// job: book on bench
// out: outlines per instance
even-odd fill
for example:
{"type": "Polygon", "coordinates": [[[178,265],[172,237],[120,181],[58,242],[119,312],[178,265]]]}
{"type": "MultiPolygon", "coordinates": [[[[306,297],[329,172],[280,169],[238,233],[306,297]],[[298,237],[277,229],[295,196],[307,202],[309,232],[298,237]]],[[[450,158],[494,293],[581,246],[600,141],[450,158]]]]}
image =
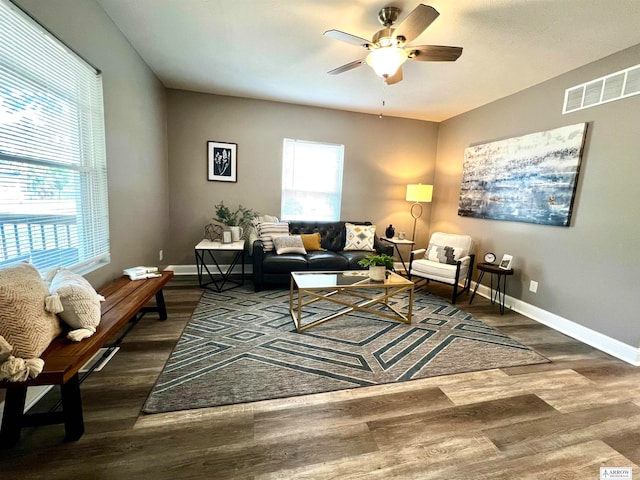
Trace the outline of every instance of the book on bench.
{"type": "Polygon", "coordinates": [[[124,270],[123,273],[128,276],[132,280],[136,280],[143,279],[161,277],[158,267],[148,266],[138,266],[136,267],[132,267],[124,270]]]}

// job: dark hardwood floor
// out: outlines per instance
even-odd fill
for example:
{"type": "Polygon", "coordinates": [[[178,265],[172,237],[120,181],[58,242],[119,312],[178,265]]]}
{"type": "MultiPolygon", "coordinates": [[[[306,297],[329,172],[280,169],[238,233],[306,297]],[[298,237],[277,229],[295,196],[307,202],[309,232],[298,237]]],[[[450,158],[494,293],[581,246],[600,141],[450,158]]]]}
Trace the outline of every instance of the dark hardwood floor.
{"type": "MultiPolygon", "coordinates": [[[[553,363],[446,376],[395,384],[240,405],[153,415],[141,414],[141,408],[201,294],[192,279],[177,279],[164,290],[170,319],[161,323],[152,314],[142,320],[125,340],[121,350],[101,372],[92,374],[82,386],[86,433],[77,443],[64,443],[62,425],[23,429],[21,441],[14,449],[0,451],[0,479],[223,479],[227,478],[268,479],[382,478],[449,479],[600,479],[599,467],[633,467],[633,478],[640,478],[640,370],[507,309],[504,316],[484,298],[478,296],[470,307],[466,294],[458,301],[462,308],[549,358],[553,363]]],[[[447,297],[449,290],[432,284],[426,288],[447,297]]],[[[55,392],[44,398],[44,406],[55,401],[55,392]]]]}

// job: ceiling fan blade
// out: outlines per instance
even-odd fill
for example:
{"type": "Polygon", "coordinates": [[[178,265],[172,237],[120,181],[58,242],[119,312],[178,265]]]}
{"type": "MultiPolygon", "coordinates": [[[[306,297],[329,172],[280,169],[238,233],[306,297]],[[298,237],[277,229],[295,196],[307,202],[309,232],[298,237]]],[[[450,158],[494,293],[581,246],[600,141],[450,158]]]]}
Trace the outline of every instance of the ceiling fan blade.
{"type": "Polygon", "coordinates": [[[421,61],[454,61],[458,59],[463,51],[462,47],[440,46],[430,45],[410,47],[406,50],[410,50],[409,57],[410,60],[421,61]]]}
{"type": "Polygon", "coordinates": [[[329,30],[325,31],[323,35],[337,40],[355,45],[361,46],[367,48],[371,45],[370,41],[360,37],[344,32],[337,30],[329,30]]]}
{"type": "Polygon", "coordinates": [[[399,82],[403,80],[403,75],[402,66],[400,66],[394,75],[390,76],[385,79],[386,84],[388,85],[392,85],[399,82]]]}
{"type": "Polygon", "coordinates": [[[420,4],[413,10],[409,14],[396,28],[394,34],[395,38],[403,37],[405,43],[409,43],[418,36],[439,16],[439,12],[434,8],[428,5],[420,4]]]}
{"type": "Polygon", "coordinates": [[[334,75],[339,74],[358,67],[361,65],[365,64],[365,59],[360,59],[355,61],[354,61],[339,67],[328,72],[330,74],[334,75]]]}

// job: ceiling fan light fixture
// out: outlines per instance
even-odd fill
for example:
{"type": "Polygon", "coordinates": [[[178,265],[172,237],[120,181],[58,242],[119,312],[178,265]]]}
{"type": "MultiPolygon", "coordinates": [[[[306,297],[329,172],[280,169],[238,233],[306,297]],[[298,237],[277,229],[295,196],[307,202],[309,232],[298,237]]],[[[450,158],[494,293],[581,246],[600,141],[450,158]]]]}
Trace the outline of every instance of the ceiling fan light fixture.
{"type": "Polygon", "coordinates": [[[386,78],[395,74],[400,66],[408,59],[408,53],[405,49],[392,46],[386,47],[373,49],[366,58],[366,63],[373,68],[377,75],[386,78]]]}

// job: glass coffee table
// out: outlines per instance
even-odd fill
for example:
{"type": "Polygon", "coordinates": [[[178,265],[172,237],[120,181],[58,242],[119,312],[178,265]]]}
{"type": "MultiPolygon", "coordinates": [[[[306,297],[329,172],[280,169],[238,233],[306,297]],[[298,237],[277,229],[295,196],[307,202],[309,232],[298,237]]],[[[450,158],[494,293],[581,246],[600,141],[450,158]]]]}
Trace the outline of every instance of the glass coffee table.
{"type": "Polygon", "coordinates": [[[301,332],[355,311],[364,311],[380,317],[399,321],[406,324],[411,324],[414,290],[414,283],[407,279],[393,272],[388,271],[384,281],[374,281],[369,278],[367,269],[355,271],[326,271],[292,272],[290,287],[290,312],[297,331],[301,332]],[[337,305],[337,310],[319,318],[317,313],[308,316],[314,318],[311,322],[303,324],[305,314],[302,308],[320,301],[327,301],[337,305]],[[409,291],[409,300],[406,306],[406,312],[402,312],[389,303],[390,298],[409,291]],[[383,305],[383,309],[371,307],[383,305]]]}

